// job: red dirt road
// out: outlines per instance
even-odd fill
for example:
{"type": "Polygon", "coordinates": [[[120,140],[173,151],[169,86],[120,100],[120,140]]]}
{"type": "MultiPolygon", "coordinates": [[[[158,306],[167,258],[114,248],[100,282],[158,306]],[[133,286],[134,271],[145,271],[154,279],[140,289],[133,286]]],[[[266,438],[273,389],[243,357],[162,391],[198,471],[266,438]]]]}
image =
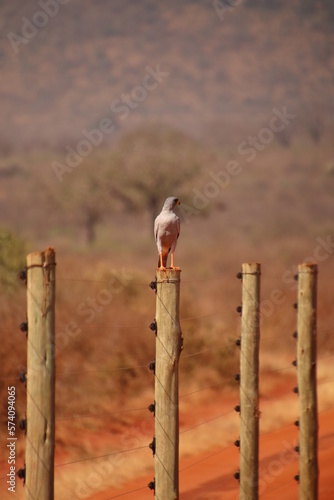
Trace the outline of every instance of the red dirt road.
{"type": "MultiPolygon", "coordinates": [[[[236,500],[240,497],[238,483],[233,476],[239,464],[238,448],[233,446],[223,449],[216,448],[196,456],[181,460],[180,467],[180,499],[185,500],[218,500],[236,500]]],[[[260,469],[259,497],[268,500],[298,500],[298,484],[293,478],[298,472],[298,455],[293,449],[298,439],[298,430],[293,424],[273,432],[262,435],[260,439],[260,469]]],[[[334,409],[319,414],[319,500],[332,500],[334,496],[334,409]]],[[[122,498],[132,500],[145,500],[154,498],[147,485],[152,479],[152,474],[138,478],[119,489],[114,488],[92,496],[89,500],[107,500],[115,498],[122,498]]]]}

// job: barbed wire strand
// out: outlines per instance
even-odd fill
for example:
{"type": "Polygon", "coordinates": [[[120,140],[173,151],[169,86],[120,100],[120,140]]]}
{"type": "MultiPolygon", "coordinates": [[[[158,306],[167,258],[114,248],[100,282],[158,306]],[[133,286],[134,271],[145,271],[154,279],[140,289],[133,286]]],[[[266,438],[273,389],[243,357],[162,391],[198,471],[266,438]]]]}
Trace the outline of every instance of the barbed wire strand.
{"type": "MultiPolygon", "coordinates": [[[[148,407],[141,407],[143,408],[128,409],[116,411],[107,412],[95,414],[91,414],[75,415],[63,417],[56,418],[56,421],[71,420],[77,419],[83,418],[81,419],[90,418],[97,418],[106,416],[139,411],[143,411],[148,409],[148,407]]],[[[220,387],[226,383],[230,382],[235,381],[235,377],[233,377],[226,379],[219,383],[214,385],[203,387],[205,388],[200,388],[185,394],[180,395],[178,399],[182,399],[189,396],[202,391],[213,389],[220,387]]],[[[69,411],[74,411],[65,407],[63,407],[69,411]]],[[[156,380],[160,383],[159,379],[156,380]]],[[[169,398],[168,394],[165,395],[169,398]]]]}
{"type": "Polygon", "coordinates": [[[220,387],[226,383],[233,381],[235,381],[235,377],[231,377],[227,379],[225,379],[221,382],[217,384],[198,389],[185,394],[180,395],[179,398],[180,399],[187,397],[196,393],[201,392],[207,390],[214,389],[218,387],[220,387]]]}
{"type": "MultiPolygon", "coordinates": [[[[116,411],[106,412],[102,414],[94,414],[74,415],[66,417],[61,417],[55,420],[57,421],[66,420],[72,420],[78,418],[96,418],[114,414],[118,414],[130,412],[135,411],[143,411],[148,408],[144,408],[129,409],[116,411]]],[[[231,377],[224,380],[217,384],[200,388],[185,394],[181,394],[178,398],[181,399],[202,391],[213,389],[230,382],[234,381],[236,377],[231,377]]],[[[291,364],[289,365],[273,369],[268,371],[264,369],[264,373],[277,373],[281,371],[289,370],[289,369],[293,370],[297,369],[291,364]]],[[[149,365],[141,365],[136,367],[126,367],[114,370],[132,369],[144,367],[146,368],[149,365]]],[[[318,381],[317,385],[321,385],[332,382],[332,378],[331,380],[318,381]]],[[[330,353],[318,359],[318,363],[322,360],[332,356],[330,353]]],[[[32,397],[30,393],[28,393],[38,410],[43,415],[41,411],[37,406],[35,401],[32,397]]],[[[289,390],[281,395],[289,394],[290,392],[289,390]]],[[[88,373],[95,373],[93,372],[85,372],[88,373]]],[[[5,413],[0,415],[5,416],[5,413]]]]}
{"type": "Polygon", "coordinates": [[[94,460],[122,454],[134,451],[136,451],[144,449],[148,449],[148,445],[143,445],[145,446],[141,446],[124,450],[119,451],[106,454],[97,456],[89,457],[84,458],[79,460],[75,460],[68,462],[60,464],[57,464],[54,466],[55,468],[62,467],[79,463],[86,461],[94,460]]]}
{"type": "MultiPolygon", "coordinates": [[[[108,333],[113,330],[122,329],[136,329],[139,333],[144,333],[144,328],[146,333],[149,327],[148,323],[142,323],[138,324],[134,324],[130,325],[122,324],[113,324],[108,327],[108,330],[104,330],[108,333]]],[[[216,312],[195,316],[190,317],[180,318],[180,322],[197,321],[207,318],[216,316],[224,314],[227,311],[219,311],[221,312],[216,312]]],[[[92,327],[82,323],[81,323],[76,326],[83,331],[79,333],[96,332],[100,334],[104,332],[101,328],[96,326],[92,327]]],[[[229,325],[233,324],[229,321],[229,325]]]]}
{"type": "MultiPolygon", "coordinates": [[[[116,411],[106,412],[102,414],[94,414],[74,415],[67,417],[61,417],[57,419],[57,421],[66,420],[72,420],[78,418],[93,418],[102,417],[108,415],[125,413],[135,411],[143,411],[148,408],[137,408],[135,409],[129,409],[116,411]]],[[[188,393],[180,395],[179,398],[180,399],[184,398],[193,394],[207,390],[214,389],[220,386],[235,380],[235,377],[231,377],[224,380],[217,384],[212,385],[197,389],[188,393]]],[[[264,373],[277,373],[281,371],[290,370],[288,369],[295,370],[293,364],[273,369],[268,371],[264,369],[264,373]]],[[[146,367],[149,365],[141,365],[136,367],[126,367],[119,369],[132,369],[146,367]]],[[[326,380],[322,381],[318,381],[318,385],[326,384],[331,382],[333,380],[326,380]]],[[[322,360],[331,357],[331,354],[328,354],[318,359],[318,363],[322,360]]],[[[289,394],[291,391],[288,391],[282,395],[289,394]]],[[[36,407],[36,402],[32,399],[36,407]]],[[[37,408],[41,414],[43,413],[37,408]]],[[[95,373],[93,372],[86,372],[89,373],[95,373]]],[[[32,396],[29,394],[30,398],[32,396]]],[[[3,416],[5,415],[1,414],[3,416]]]]}
{"type": "MultiPolygon", "coordinates": [[[[131,325],[113,324],[105,331],[109,333],[113,329],[138,329],[145,328],[145,334],[149,327],[148,323],[142,324],[131,325]]],[[[223,311],[219,312],[215,312],[208,314],[203,314],[203,315],[184,318],[180,318],[180,322],[192,321],[215,316],[221,315],[225,312],[223,311]]],[[[333,327],[317,327],[317,337],[321,336],[321,335],[333,333],[333,327]]],[[[83,327],[90,331],[95,331],[101,333],[101,328],[97,327],[91,327],[83,325],[85,324],[81,324],[77,326],[79,328],[83,327]]],[[[261,342],[266,340],[273,339],[277,339],[277,334],[272,335],[261,335],[261,342]]],[[[235,326],[234,324],[237,319],[228,322],[223,328],[226,330],[226,327],[235,326]]],[[[280,332],[280,338],[292,335],[292,332],[284,333],[280,332]]],[[[7,331],[8,334],[12,334],[12,331],[7,331]]],[[[138,332],[144,332],[144,330],[138,330],[138,332]]],[[[58,327],[58,331],[62,330],[58,327]]],[[[296,326],[292,327],[296,329],[296,326]]],[[[1,381],[6,379],[0,379],[1,381]]],[[[57,337],[57,331],[56,334],[57,337]]]]}
{"type": "Polygon", "coordinates": [[[205,457],[183,468],[179,470],[180,473],[185,471],[192,467],[197,465],[207,460],[209,460],[228,450],[234,446],[233,444],[230,445],[218,451],[207,457],[205,457]]]}
{"type": "MultiPolygon", "coordinates": [[[[138,447],[102,455],[91,457],[83,458],[85,459],[76,460],[62,464],[55,465],[55,467],[60,467],[78,463],[89,460],[93,460],[98,459],[129,452],[147,448],[147,445],[138,447]]],[[[230,410],[211,419],[209,419],[183,431],[179,433],[182,434],[200,426],[218,419],[228,414],[233,412],[235,410],[230,410]]],[[[185,468],[180,470],[181,472],[205,460],[207,460],[230,448],[230,446],[212,455],[190,465],[185,468]]],[[[271,433],[276,432],[292,425],[293,424],[289,424],[289,425],[278,428],[280,429],[271,430],[267,432],[260,435],[260,437],[271,433]]],[[[319,413],[319,415],[331,410],[333,409],[328,409],[319,413]]],[[[37,453],[31,442],[30,444],[36,453],[37,453]]],[[[0,479],[2,479],[7,476],[2,476],[0,479]]],[[[139,490],[132,490],[134,491],[140,491],[139,490]]],[[[110,498],[116,498],[115,496],[110,498]]],[[[126,493],[127,494],[133,491],[126,493]]],[[[139,489],[145,489],[144,488],[139,489]]]]}
{"type": "Polygon", "coordinates": [[[63,372],[59,374],[57,374],[57,379],[68,376],[79,375],[88,374],[90,375],[96,373],[104,373],[115,372],[133,370],[141,369],[150,367],[148,362],[147,364],[141,365],[136,365],[124,367],[113,368],[101,370],[81,370],[70,372],[63,372]]]}
{"type": "MultiPolygon", "coordinates": [[[[67,278],[57,277],[57,281],[63,281],[80,282],[95,283],[107,285],[110,285],[110,281],[98,280],[87,279],[77,278],[67,278]]],[[[226,279],[226,276],[215,276],[213,277],[201,278],[197,278],[189,280],[182,280],[183,285],[184,284],[202,282],[217,281],[221,280],[226,279]]],[[[149,280],[146,281],[148,282],[138,282],[130,280],[129,281],[128,285],[124,285],[126,286],[130,285],[139,286],[144,286],[149,287],[149,280]]]]}
{"type": "Polygon", "coordinates": [[[217,416],[206,420],[197,424],[196,425],[184,430],[179,433],[180,435],[185,433],[189,431],[199,427],[205,424],[210,423],[222,417],[234,412],[236,410],[232,409],[217,416]]]}
{"type": "MultiPolygon", "coordinates": [[[[148,368],[149,364],[136,365],[125,367],[112,368],[103,370],[80,370],[72,372],[65,372],[57,373],[57,379],[61,378],[64,376],[70,376],[78,374],[83,374],[104,373],[116,371],[132,370],[144,368],[148,368]]],[[[181,355],[180,360],[185,359],[207,353],[208,352],[222,349],[226,347],[233,347],[237,339],[236,337],[235,341],[230,342],[216,346],[205,349],[194,353],[184,354],[181,355]]],[[[19,374],[9,374],[5,378],[0,378],[0,382],[5,381],[13,381],[18,380],[19,374]]],[[[261,337],[260,342],[268,339],[277,338],[277,334],[273,336],[267,336],[261,337]]],[[[330,353],[325,356],[318,357],[318,362],[322,361],[321,360],[333,355],[334,354],[330,353]]],[[[326,332],[322,331],[318,331],[317,334],[318,336],[326,332]]],[[[332,332],[332,329],[328,329],[329,330],[325,333],[332,332]]],[[[287,336],[293,335],[288,332],[287,336]]]]}
{"type": "MultiPolygon", "coordinates": [[[[230,449],[234,447],[236,445],[232,444],[207,457],[205,457],[179,470],[180,473],[205,461],[209,460],[230,449]]],[[[284,426],[277,428],[279,429],[271,430],[261,434],[260,437],[269,434],[283,430],[288,427],[289,427],[294,424],[289,424],[284,426]]],[[[319,415],[320,415],[327,412],[328,411],[333,411],[334,407],[332,408],[319,413],[319,415]]]]}
{"type": "MultiPolygon", "coordinates": [[[[215,276],[203,278],[196,278],[188,280],[186,279],[182,279],[182,283],[184,284],[201,283],[205,282],[225,280],[230,277],[227,275],[222,275],[218,276],[215,276]]],[[[94,283],[99,284],[110,285],[110,281],[89,279],[75,278],[69,278],[57,277],[57,282],[65,281],[84,283],[94,283]]],[[[282,287],[287,288],[293,293],[298,285],[297,286],[297,282],[292,289],[291,283],[284,283],[282,280],[282,275],[268,275],[266,272],[265,277],[265,281],[279,281],[282,283],[282,287]]],[[[130,285],[137,286],[144,286],[149,287],[149,278],[146,282],[139,282],[130,280],[126,286],[130,285]]],[[[330,281],[334,278],[330,276],[325,276],[321,275],[321,281],[330,281]]]]}
{"type": "Polygon", "coordinates": [[[55,420],[56,422],[63,421],[79,419],[96,418],[102,418],[106,416],[116,415],[119,414],[135,412],[144,411],[148,411],[148,406],[146,407],[114,411],[107,412],[94,414],[77,414],[79,415],[74,414],[70,416],[60,417],[56,418],[55,420]]]}
{"type": "Polygon", "coordinates": [[[129,495],[129,494],[137,492],[145,489],[149,487],[148,486],[144,486],[139,488],[138,488],[127,492],[115,495],[116,496],[109,497],[106,499],[104,500],[112,500],[116,498],[118,498],[129,495]]]}
{"type": "Polygon", "coordinates": [[[236,343],[237,337],[235,340],[228,343],[222,344],[218,346],[207,348],[197,352],[191,353],[184,355],[182,354],[181,358],[179,359],[186,359],[190,357],[196,356],[217,350],[218,350],[229,347],[236,347],[235,341],[236,343]]]}

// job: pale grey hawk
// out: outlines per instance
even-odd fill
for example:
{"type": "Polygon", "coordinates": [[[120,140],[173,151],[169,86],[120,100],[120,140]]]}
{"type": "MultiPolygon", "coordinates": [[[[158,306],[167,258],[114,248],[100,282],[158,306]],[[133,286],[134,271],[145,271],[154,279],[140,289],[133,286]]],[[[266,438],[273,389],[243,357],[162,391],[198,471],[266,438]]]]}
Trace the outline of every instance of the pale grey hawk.
{"type": "Polygon", "coordinates": [[[158,269],[166,269],[167,259],[169,252],[171,252],[171,268],[174,269],[174,254],[177,242],[180,232],[180,219],[173,211],[176,205],[180,204],[179,199],[173,196],[167,198],[163,206],[161,213],[156,217],[154,225],[154,234],[159,254],[158,269]]]}

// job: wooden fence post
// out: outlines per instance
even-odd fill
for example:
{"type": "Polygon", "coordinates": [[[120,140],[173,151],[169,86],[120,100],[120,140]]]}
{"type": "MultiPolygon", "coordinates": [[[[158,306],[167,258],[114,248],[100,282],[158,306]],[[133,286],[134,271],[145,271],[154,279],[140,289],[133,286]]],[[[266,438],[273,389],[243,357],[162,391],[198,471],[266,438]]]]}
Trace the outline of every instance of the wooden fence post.
{"type": "Polygon", "coordinates": [[[31,253],[27,257],[27,305],[28,327],[27,360],[27,418],[26,463],[26,500],[54,500],[54,453],[55,431],[55,358],[54,353],[55,317],[55,251],[50,247],[44,252],[31,253]]]}
{"type": "Polygon", "coordinates": [[[241,419],[240,428],[240,500],[256,500],[258,496],[258,454],[259,432],[259,393],[258,389],[259,379],[259,351],[260,329],[259,311],[260,299],[260,285],[261,265],[257,263],[243,263],[242,268],[242,314],[240,368],[240,415],[241,419]]]}
{"type": "Polygon", "coordinates": [[[297,355],[298,381],[299,407],[299,456],[299,496],[300,500],[316,500],[318,496],[318,461],[317,457],[318,437],[317,402],[316,369],[316,359],[317,343],[316,338],[317,316],[317,275],[318,269],[316,264],[305,263],[298,266],[298,315],[297,328],[298,332],[297,355]]]}
{"type": "Polygon", "coordinates": [[[179,359],[182,347],[182,340],[179,319],[180,280],[180,269],[169,270],[163,271],[157,270],[156,309],[156,322],[157,326],[156,337],[155,395],[155,495],[158,500],[175,500],[179,498],[179,479],[178,475],[179,463],[179,416],[178,393],[178,375],[179,359]]]}

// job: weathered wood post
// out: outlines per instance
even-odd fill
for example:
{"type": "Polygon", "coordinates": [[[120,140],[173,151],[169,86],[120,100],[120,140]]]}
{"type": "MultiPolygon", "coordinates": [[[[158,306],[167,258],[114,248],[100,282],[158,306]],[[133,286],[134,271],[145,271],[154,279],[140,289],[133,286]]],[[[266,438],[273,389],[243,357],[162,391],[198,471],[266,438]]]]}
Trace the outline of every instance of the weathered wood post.
{"type": "Polygon", "coordinates": [[[298,312],[297,331],[298,335],[297,354],[299,409],[300,416],[299,421],[299,496],[300,500],[316,500],[318,496],[318,461],[317,457],[318,439],[317,398],[316,373],[317,349],[316,331],[317,325],[317,277],[318,269],[316,264],[306,263],[298,266],[298,312]]]}
{"type": "Polygon", "coordinates": [[[179,478],[178,474],[179,464],[179,426],[178,379],[179,359],[182,347],[182,340],[179,319],[180,279],[181,269],[168,269],[164,271],[157,270],[156,309],[156,355],[155,378],[155,495],[158,500],[175,500],[179,498],[179,478]]]}
{"type": "Polygon", "coordinates": [[[26,500],[54,500],[54,454],[55,432],[55,365],[54,346],[55,324],[55,251],[50,247],[44,252],[31,253],[27,257],[27,305],[28,327],[27,360],[27,424],[26,457],[26,500]]]}
{"type": "Polygon", "coordinates": [[[261,265],[257,263],[243,263],[242,268],[242,313],[241,336],[240,373],[240,415],[241,419],[240,428],[240,500],[258,500],[258,463],[259,429],[259,357],[260,323],[259,311],[260,307],[260,285],[261,265]]]}

